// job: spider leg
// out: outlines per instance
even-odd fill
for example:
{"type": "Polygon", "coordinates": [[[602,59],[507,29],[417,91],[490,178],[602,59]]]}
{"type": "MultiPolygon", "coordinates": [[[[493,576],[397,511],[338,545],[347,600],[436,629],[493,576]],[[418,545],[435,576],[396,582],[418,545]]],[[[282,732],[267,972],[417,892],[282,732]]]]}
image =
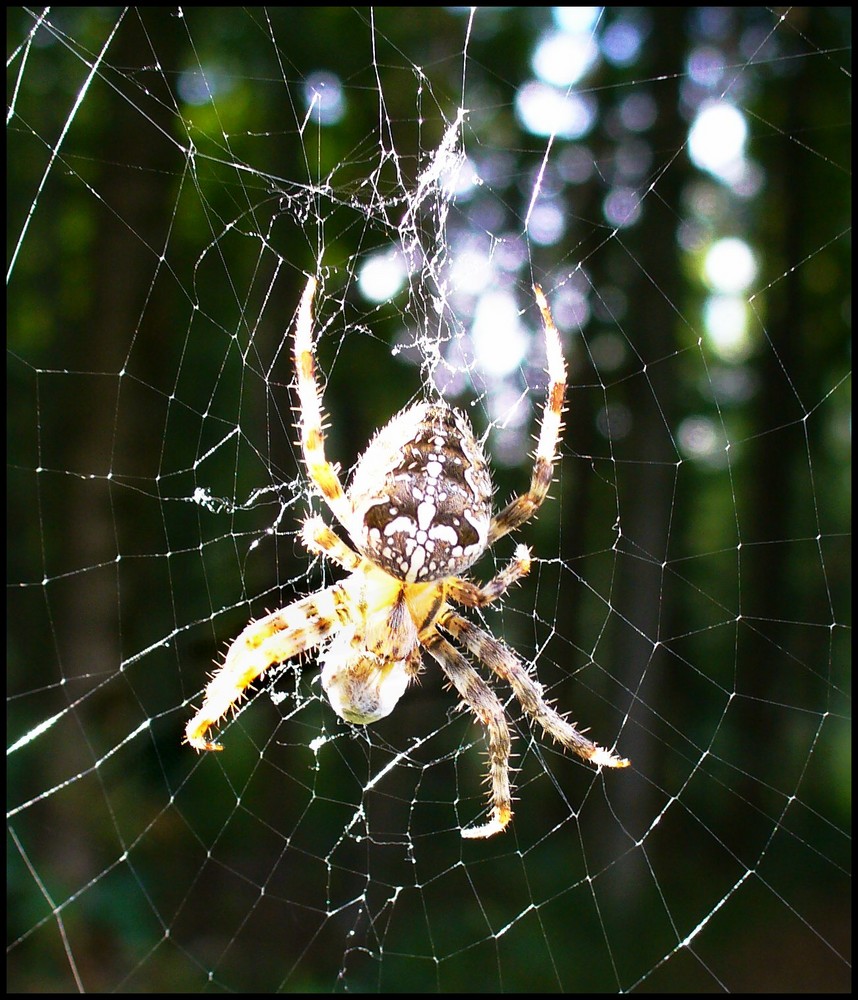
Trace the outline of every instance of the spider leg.
{"type": "Polygon", "coordinates": [[[326,557],[348,571],[354,571],[361,564],[361,557],[356,553],[318,516],[311,516],[304,521],[301,539],[305,547],[312,553],[326,557]]]}
{"type": "Polygon", "coordinates": [[[463,578],[454,578],[448,581],[447,596],[459,603],[468,607],[483,607],[502,596],[510,586],[528,574],[530,570],[530,550],[526,545],[518,544],[514,557],[506,567],[486,584],[482,586],[463,578]]]}
{"type": "Polygon", "coordinates": [[[516,698],[527,713],[542,726],[543,730],[564,746],[595,765],[622,768],[629,766],[630,761],[599,746],[587,738],[573,725],[560,715],[544,700],[542,686],[530,675],[525,667],[511,651],[485,631],[449,609],[439,619],[438,626],[451,635],[470,653],[510,685],[516,698]]]}
{"type": "Polygon", "coordinates": [[[283,662],[320,643],[348,620],[346,599],[342,587],[337,584],[249,624],[230,646],[224,663],[213,676],[206,688],[203,705],[188,723],[185,732],[186,741],[196,750],[222,750],[223,746],[208,739],[208,731],[239,701],[250,684],[270,667],[283,662]]]}
{"type": "Polygon", "coordinates": [[[440,665],[445,675],[477,718],[487,729],[489,738],[491,818],[486,824],[462,830],[462,836],[467,839],[486,838],[503,831],[512,815],[509,779],[510,735],[502,706],[496,695],[469,664],[463,655],[438,633],[434,631],[422,641],[430,654],[440,665]]]}
{"type": "Polygon", "coordinates": [[[553,320],[547,301],[539,285],[534,285],[533,289],[541,312],[545,335],[549,384],[530,487],[528,491],[512,500],[505,508],[492,518],[487,542],[491,546],[497,539],[517,528],[531,517],[546,499],[551,483],[558,442],[561,430],[561,419],[566,383],[566,367],[562,352],[559,335],[553,320]]]}
{"type": "Polygon", "coordinates": [[[316,278],[310,277],[301,300],[295,334],[294,355],[299,401],[301,446],[308,473],[335,516],[348,530],[352,520],[352,511],[335,468],[326,458],[324,443],[324,418],[319,387],[316,378],[316,370],[312,339],[312,327],[313,323],[312,304],[316,286],[316,278]]]}

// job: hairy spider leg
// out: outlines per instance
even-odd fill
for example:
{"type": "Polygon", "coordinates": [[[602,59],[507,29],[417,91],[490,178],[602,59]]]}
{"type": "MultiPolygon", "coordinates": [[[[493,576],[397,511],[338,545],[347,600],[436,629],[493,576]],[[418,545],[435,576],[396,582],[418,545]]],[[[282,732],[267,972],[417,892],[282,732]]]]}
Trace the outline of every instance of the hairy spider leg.
{"type": "Polygon", "coordinates": [[[505,646],[485,631],[451,610],[447,610],[439,619],[437,626],[449,634],[480,662],[484,664],[510,686],[517,700],[530,717],[540,724],[547,734],[592,764],[616,768],[628,767],[631,762],[599,746],[590,740],[551,707],[544,699],[542,685],[532,677],[516,656],[505,646]]]}
{"type": "Polygon", "coordinates": [[[426,648],[441,667],[446,677],[462,699],[488,732],[490,768],[489,772],[491,813],[489,821],[481,826],[466,828],[461,831],[462,837],[468,839],[488,838],[504,830],[512,816],[511,795],[509,779],[509,762],[511,747],[510,735],[502,704],[495,694],[470,665],[462,654],[434,630],[424,641],[426,648]]]}
{"type": "Polygon", "coordinates": [[[185,736],[187,742],[198,751],[221,751],[222,745],[208,740],[208,732],[241,699],[249,685],[271,666],[284,662],[322,642],[349,620],[347,595],[339,583],[275,612],[247,625],[228,650],[225,662],[215,673],[206,688],[203,705],[187,724],[185,736]]]}
{"type": "Polygon", "coordinates": [[[316,285],[315,277],[308,280],[301,300],[295,334],[294,354],[299,400],[299,417],[301,445],[306,466],[310,477],[335,516],[351,535],[352,519],[351,504],[346,496],[335,467],[326,459],[324,433],[324,415],[322,407],[321,392],[316,379],[316,369],[312,339],[313,314],[312,306],[316,285]]]}
{"type": "Polygon", "coordinates": [[[464,578],[456,577],[448,581],[446,588],[447,596],[458,603],[470,607],[484,607],[501,597],[511,586],[529,573],[531,565],[531,556],[529,548],[523,544],[519,544],[516,548],[514,557],[499,573],[486,584],[482,586],[464,578]]]}
{"type": "Polygon", "coordinates": [[[301,541],[311,554],[324,556],[351,573],[361,565],[362,557],[356,553],[317,515],[313,515],[304,520],[301,541]]]}
{"type": "Polygon", "coordinates": [[[566,384],[566,368],[558,332],[553,320],[547,301],[539,285],[534,285],[533,289],[541,312],[545,335],[549,384],[536,452],[530,487],[527,492],[513,499],[505,508],[492,518],[488,536],[488,544],[492,545],[497,539],[516,529],[533,516],[546,498],[552,482],[553,466],[557,456],[557,448],[562,428],[562,414],[566,384]]]}

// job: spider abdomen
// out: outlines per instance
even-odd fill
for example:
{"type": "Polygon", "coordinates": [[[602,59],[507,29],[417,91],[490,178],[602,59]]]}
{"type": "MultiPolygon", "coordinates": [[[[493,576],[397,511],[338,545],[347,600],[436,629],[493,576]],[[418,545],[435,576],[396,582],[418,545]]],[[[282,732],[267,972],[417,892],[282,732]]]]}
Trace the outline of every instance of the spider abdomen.
{"type": "Polygon", "coordinates": [[[443,403],[420,403],[398,413],[373,439],[358,463],[348,493],[354,513],[354,539],[362,554],[398,579],[410,582],[431,581],[461,574],[475,562],[486,548],[491,517],[492,486],[487,463],[466,416],[443,403]]]}

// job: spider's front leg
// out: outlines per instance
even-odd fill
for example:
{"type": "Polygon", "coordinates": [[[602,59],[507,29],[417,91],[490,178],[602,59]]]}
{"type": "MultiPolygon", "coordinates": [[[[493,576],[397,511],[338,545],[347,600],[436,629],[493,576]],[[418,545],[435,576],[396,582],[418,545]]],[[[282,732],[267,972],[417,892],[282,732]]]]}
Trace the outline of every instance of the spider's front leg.
{"type": "Polygon", "coordinates": [[[445,675],[474,714],[487,729],[489,738],[491,819],[486,824],[461,830],[462,837],[468,839],[488,838],[504,830],[512,816],[509,765],[511,743],[509,730],[501,703],[495,694],[457,650],[438,633],[434,631],[423,640],[426,648],[440,665],[445,675]]]}
{"type": "Polygon", "coordinates": [[[510,685],[516,698],[527,713],[542,726],[545,732],[563,745],[594,765],[625,769],[631,763],[590,740],[551,707],[544,699],[541,685],[529,675],[528,671],[511,651],[485,631],[452,611],[447,611],[438,622],[438,626],[462,644],[466,650],[510,685]]]}
{"type": "Polygon", "coordinates": [[[286,661],[321,642],[348,620],[347,603],[341,586],[337,584],[288,607],[274,612],[248,625],[229,648],[225,662],[213,676],[206,688],[203,705],[187,724],[185,736],[187,742],[198,751],[220,751],[223,745],[208,740],[208,733],[241,699],[249,685],[270,667],[286,661]]]}

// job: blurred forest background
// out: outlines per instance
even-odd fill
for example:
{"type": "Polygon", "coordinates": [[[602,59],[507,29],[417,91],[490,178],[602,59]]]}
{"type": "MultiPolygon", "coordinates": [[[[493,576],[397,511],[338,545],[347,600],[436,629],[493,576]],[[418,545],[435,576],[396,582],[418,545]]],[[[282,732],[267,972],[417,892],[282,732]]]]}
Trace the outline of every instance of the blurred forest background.
{"type": "Polygon", "coordinates": [[[11,992],[154,991],[845,991],[850,989],[851,8],[607,8],[594,15],[581,74],[562,76],[571,8],[112,8],[7,9],[9,601],[8,680],[8,987],[11,992]],[[318,349],[331,421],[328,449],[347,471],[375,429],[433,383],[487,431],[500,500],[524,488],[544,385],[541,336],[530,285],[539,280],[552,303],[571,367],[566,430],[553,500],[521,534],[538,558],[531,578],[485,618],[594,738],[633,759],[629,774],[598,775],[536,739],[518,716],[516,817],[510,832],[487,843],[462,842],[457,830],[481,816],[484,737],[431,669],[388,720],[355,737],[340,727],[313,681],[313,658],[260,694],[225,732],[226,753],[202,760],[180,742],[214,658],[249,619],[337,579],[338,570],[309,563],[296,535],[310,500],[297,455],[287,337],[307,275],[322,269],[318,349]],[[747,132],[735,174],[694,151],[694,128],[708,104],[731,107],[747,132]],[[479,334],[479,306],[493,287],[513,298],[529,336],[520,364],[503,371],[499,326],[479,334]],[[467,108],[457,135],[474,175],[418,190],[460,107],[467,108]],[[717,286],[716,244],[753,270],[737,293],[717,286]]]}

